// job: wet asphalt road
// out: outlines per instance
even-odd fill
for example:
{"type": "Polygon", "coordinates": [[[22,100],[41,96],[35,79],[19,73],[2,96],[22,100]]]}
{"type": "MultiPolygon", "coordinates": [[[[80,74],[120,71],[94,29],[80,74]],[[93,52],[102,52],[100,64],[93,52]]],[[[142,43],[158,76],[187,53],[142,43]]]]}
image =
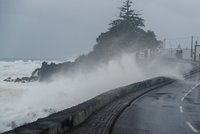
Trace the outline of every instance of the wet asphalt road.
{"type": "Polygon", "coordinates": [[[162,87],[151,92],[143,96],[132,103],[120,116],[117,120],[112,130],[112,134],[187,134],[200,133],[200,73],[192,75],[190,79],[186,81],[185,80],[181,81],[177,81],[169,85],[162,87]]]}

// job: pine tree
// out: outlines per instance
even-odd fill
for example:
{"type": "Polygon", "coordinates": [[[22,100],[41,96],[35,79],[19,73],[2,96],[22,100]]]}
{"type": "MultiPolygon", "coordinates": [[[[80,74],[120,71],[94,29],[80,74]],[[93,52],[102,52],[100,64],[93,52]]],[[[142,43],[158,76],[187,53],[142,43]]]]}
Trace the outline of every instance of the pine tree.
{"type": "Polygon", "coordinates": [[[133,2],[131,0],[127,0],[123,3],[122,7],[119,8],[120,12],[119,17],[119,19],[115,20],[110,23],[111,27],[110,26],[109,30],[114,30],[119,28],[128,29],[135,30],[140,27],[144,27],[144,18],[143,20],[140,16],[141,14],[139,12],[139,11],[132,9],[131,10],[131,6],[133,2]]]}

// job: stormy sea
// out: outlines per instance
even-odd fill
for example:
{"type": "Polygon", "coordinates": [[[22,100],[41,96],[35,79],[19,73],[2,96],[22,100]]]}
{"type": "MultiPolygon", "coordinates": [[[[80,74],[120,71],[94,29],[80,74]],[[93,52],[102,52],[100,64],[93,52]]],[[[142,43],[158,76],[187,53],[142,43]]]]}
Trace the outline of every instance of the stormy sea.
{"type": "MultiPolygon", "coordinates": [[[[157,58],[148,62],[145,66],[141,64],[136,63],[135,56],[134,54],[125,54],[117,58],[112,59],[106,64],[99,65],[98,67],[91,71],[87,72],[77,72],[70,76],[66,76],[58,75],[50,82],[40,82],[38,81],[21,83],[23,82],[9,82],[3,81],[10,76],[12,79],[16,79],[18,77],[30,76],[33,71],[37,68],[40,68],[43,61],[41,60],[1,60],[0,63],[0,112],[0,132],[7,131],[27,123],[32,122],[40,118],[45,117],[51,114],[64,109],[74,106],[94,97],[102,93],[107,91],[118,87],[123,86],[154,77],[159,76],[163,76],[174,77],[179,79],[183,79],[182,74],[188,71],[191,67],[189,64],[176,62],[170,62],[170,64],[161,59],[157,58]]],[[[63,61],[48,61],[48,63],[52,62],[59,63],[63,61]]]]}
{"type": "MultiPolygon", "coordinates": [[[[3,81],[6,79],[10,77],[10,78],[15,79],[19,77],[21,77],[30,76],[33,70],[40,67],[42,62],[44,61],[40,60],[27,60],[5,59],[1,59],[0,62],[0,114],[0,132],[6,131],[16,127],[23,124],[28,121],[33,121],[36,117],[37,119],[36,114],[27,111],[30,111],[31,111],[31,105],[30,107],[25,104],[29,104],[28,100],[23,100],[23,96],[28,92],[30,91],[30,87],[34,85],[37,85],[37,82],[31,83],[10,82],[3,81]],[[26,112],[25,109],[27,110],[26,112]]],[[[59,61],[51,61],[54,62],[59,63],[59,61]]]]}

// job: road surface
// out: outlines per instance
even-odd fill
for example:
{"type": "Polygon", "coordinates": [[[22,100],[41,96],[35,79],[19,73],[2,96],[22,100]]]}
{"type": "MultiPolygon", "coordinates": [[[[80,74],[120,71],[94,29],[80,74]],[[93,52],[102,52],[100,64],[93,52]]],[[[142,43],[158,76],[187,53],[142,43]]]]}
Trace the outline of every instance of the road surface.
{"type": "Polygon", "coordinates": [[[127,108],[123,112],[116,121],[113,127],[112,132],[114,134],[187,134],[200,133],[200,73],[192,75],[186,82],[185,80],[181,81],[177,81],[171,84],[152,91],[148,93],[136,100],[127,108]]]}

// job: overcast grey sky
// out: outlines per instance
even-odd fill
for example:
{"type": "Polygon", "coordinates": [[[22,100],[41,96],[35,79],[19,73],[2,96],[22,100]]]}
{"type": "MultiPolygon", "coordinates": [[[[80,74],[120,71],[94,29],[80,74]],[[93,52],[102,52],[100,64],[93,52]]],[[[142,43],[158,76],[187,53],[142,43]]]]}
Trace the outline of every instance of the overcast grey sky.
{"type": "MultiPolygon", "coordinates": [[[[76,57],[81,54],[90,51],[95,43],[96,37],[102,32],[106,31],[111,20],[115,19],[119,12],[117,8],[122,5],[123,0],[0,0],[0,57],[9,58],[15,57],[16,58],[39,59],[68,59],[76,57]]],[[[200,22],[200,0],[134,0],[133,7],[138,10],[142,10],[142,17],[145,19],[146,29],[154,30],[159,39],[167,38],[188,37],[192,35],[200,36],[199,26],[200,22]]]]}

